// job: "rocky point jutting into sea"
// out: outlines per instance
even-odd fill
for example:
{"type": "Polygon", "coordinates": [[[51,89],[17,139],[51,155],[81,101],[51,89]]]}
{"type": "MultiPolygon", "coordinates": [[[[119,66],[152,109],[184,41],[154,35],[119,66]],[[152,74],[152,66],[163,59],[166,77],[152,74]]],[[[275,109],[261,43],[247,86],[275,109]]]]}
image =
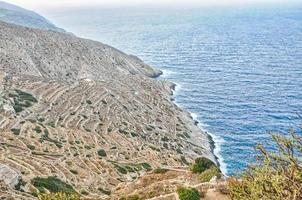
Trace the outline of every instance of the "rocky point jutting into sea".
{"type": "Polygon", "coordinates": [[[151,67],[135,56],[129,55],[102,43],[80,38],[69,34],[23,27],[0,21],[0,129],[1,133],[0,154],[0,174],[1,194],[4,198],[33,199],[40,189],[36,184],[40,177],[53,177],[72,186],[73,190],[88,197],[105,199],[113,193],[112,199],[117,199],[121,194],[129,193],[127,183],[133,183],[152,168],[180,168],[178,183],[165,184],[165,192],[173,191],[178,184],[187,182],[187,172],[181,169],[188,166],[196,157],[206,157],[218,164],[213,152],[213,143],[210,136],[200,130],[189,113],[176,106],[171,99],[173,83],[156,79],[162,72],[151,67]]]}

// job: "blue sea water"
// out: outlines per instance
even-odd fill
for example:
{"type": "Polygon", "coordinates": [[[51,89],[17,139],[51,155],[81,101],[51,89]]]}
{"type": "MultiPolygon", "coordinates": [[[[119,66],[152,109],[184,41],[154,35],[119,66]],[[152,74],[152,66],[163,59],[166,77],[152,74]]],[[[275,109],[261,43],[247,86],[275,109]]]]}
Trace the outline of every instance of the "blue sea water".
{"type": "Polygon", "coordinates": [[[300,116],[302,105],[302,6],[282,7],[207,9],[105,9],[99,8],[67,9],[48,14],[58,25],[82,37],[98,40],[140,57],[147,63],[161,69],[165,72],[161,78],[177,83],[176,94],[176,103],[191,112],[200,123],[200,127],[213,135],[216,143],[215,153],[220,157],[220,161],[224,172],[230,175],[244,169],[255,156],[254,146],[259,143],[265,144],[268,148],[273,148],[269,133],[277,131],[284,133],[291,127],[299,127],[301,120],[300,116]]]}

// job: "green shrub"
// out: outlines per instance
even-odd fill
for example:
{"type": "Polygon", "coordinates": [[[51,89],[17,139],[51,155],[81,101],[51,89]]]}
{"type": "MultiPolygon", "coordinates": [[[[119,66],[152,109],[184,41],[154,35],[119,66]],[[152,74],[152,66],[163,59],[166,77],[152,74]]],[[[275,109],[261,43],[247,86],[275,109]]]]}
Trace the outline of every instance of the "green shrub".
{"type": "Polygon", "coordinates": [[[19,135],[20,135],[21,130],[19,129],[12,129],[10,130],[14,133],[12,134],[19,135]]]}
{"type": "Polygon", "coordinates": [[[91,100],[87,100],[86,103],[90,105],[92,104],[91,100]]]}
{"type": "Polygon", "coordinates": [[[184,187],[177,189],[177,193],[179,197],[180,200],[200,200],[201,196],[199,192],[194,188],[182,188],[184,187]]]}
{"type": "Polygon", "coordinates": [[[22,112],[23,110],[22,106],[18,105],[13,105],[13,107],[16,113],[22,112]]]}
{"type": "Polygon", "coordinates": [[[104,149],[100,149],[99,151],[98,149],[98,155],[102,157],[106,157],[107,155],[104,149]]]}
{"type": "Polygon", "coordinates": [[[248,200],[257,200],[261,199],[266,200],[301,200],[302,198],[302,134],[298,135],[294,131],[290,131],[289,137],[276,134],[272,135],[272,139],[276,144],[278,151],[269,151],[260,145],[256,148],[259,152],[256,163],[253,165],[240,176],[240,180],[233,178],[229,179],[228,186],[230,197],[235,200],[247,199],[248,200]]]}
{"type": "Polygon", "coordinates": [[[36,177],[31,180],[31,184],[35,187],[41,192],[43,193],[45,190],[46,188],[49,192],[53,193],[57,193],[62,192],[68,194],[76,194],[76,192],[71,185],[68,184],[55,177],[48,177],[46,178],[36,177]]]}
{"type": "Polygon", "coordinates": [[[148,171],[152,170],[152,168],[150,164],[146,163],[141,163],[141,166],[147,170],[148,171]]]}
{"type": "Polygon", "coordinates": [[[116,164],[114,165],[115,167],[119,172],[123,174],[127,174],[128,172],[126,169],[116,164]]]}
{"type": "Polygon", "coordinates": [[[153,173],[158,174],[163,174],[169,171],[166,169],[160,168],[156,168],[158,169],[154,169],[153,172],[153,173]]]}
{"type": "Polygon", "coordinates": [[[14,100],[14,102],[13,107],[15,111],[16,112],[18,113],[23,111],[24,109],[22,108],[27,108],[32,106],[33,103],[37,103],[38,102],[37,99],[30,94],[22,91],[20,90],[15,90],[16,94],[9,94],[11,98],[12,96],[14,100]]]}
{"type": "Polygon", "coordinates": [[[41,128],[38,126],[37,126],[33,129],[37,134],[38,132],[38,134],[42,132],[41,128]]]}
{"type": "Polygon", "coordinates": [[[197,158],[196,157],[195,162],[191,167],[191,169],[193,173],[201,173],[210,168],[213,166],[216,166],[214,162],[208,159],[208,158],[203,157],[201,158],[197,158]]]}
{"type": "Polygon", "coordinates": [[[221,173],[218,167],[214,166],[211,167],[203,172],[201,173],[200,178],[201,182],[208,182],[215,176],[217,176],[217,178],[220,178],[220,173],[221,173]]]}
{"type": "Polygon", "coordinates": [[[137,137],[139,135],[137,133],[133,132],[131,132],[131,136],[133,137],[137,137]]]}
{"type": "Polygon", "coordinates": [[[74,194],[58,193],[52,193],[48,194],[42,194],[38,195],[38,199],[41,200],[80,200],[80,197],[78,195],[74,194]]]}
{"type": "Polygon", "coordinates": [[[38,102],[36,98],[32,96],[34,95],[27,93],[20,90],[15,90],[18,94],[18,96],[21,101],[25,101],[25,100],[36,103],[37,102],[38,102]]]}

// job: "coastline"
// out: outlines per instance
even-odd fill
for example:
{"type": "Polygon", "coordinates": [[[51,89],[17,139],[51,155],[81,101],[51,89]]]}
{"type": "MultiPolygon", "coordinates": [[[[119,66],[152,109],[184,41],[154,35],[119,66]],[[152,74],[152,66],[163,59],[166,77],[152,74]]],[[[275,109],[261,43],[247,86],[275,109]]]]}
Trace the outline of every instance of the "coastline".
{"type": "Polygon", "coordinates": [[[220,153],[221,151],[221,145],[224,141],[224,140],[206,130],[201,124],[198,120],[198,115],[183,108],[183,106],[176,102],[176,93],[179,92],[179,84],[166,80],[169,76],[170,75],[174,73],[175,72],[168,72],[165,70],[159,69],[162,73],[155,77],[153,78],[160,80],[169,81],[170,85],[171,92],[170,97],[171,95],[171,100],[185,115],[183,116],[189,116],[194,125],[193,126],[189,123],[187,123],[187,125],[193,132],[194,140],[199,138],[199,137],[195,135],[197,133],[201,135],[206,135],[209,143],[210,145],[211,152],[214,158],[214,160],[212,159],[217,165],[220,169],[223,174],[226,175],[227,173],[227,168],[226,163],[225,163],[223,158],[220,153]],[[160,79],[163,78],[165,79],[160,79]]]}

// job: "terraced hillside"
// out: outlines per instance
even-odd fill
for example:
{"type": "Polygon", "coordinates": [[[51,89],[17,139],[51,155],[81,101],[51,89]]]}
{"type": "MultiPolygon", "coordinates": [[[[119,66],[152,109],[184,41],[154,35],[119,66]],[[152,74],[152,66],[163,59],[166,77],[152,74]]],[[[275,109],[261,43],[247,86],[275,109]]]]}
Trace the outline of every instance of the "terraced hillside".
{"type": "Polygon", "coordinates": [[[64,34],[31,29],[0,22],[0,132],[1,136],[0,147],[0,195],[6,198],[11,197],[18,199],[30,199],[46,189],[51,192],[53,188],[47,188],[42,181],[53,181],[57,184],[65,184],[84,197],[106,199],[122,184],[134,181],[153,168],[162,167],[185,166],[197,157],[204,156],[215,161],[212,151],[212,146],[210,138],[199,130],[189,114],[177,107],[171,100],[173,84],[168,82],[151,79],[162,73],[150,67],[134,56],[130,56],[104,44],[64,34]],[[10,175],[1,176],[5,173],[10,175]]]}

